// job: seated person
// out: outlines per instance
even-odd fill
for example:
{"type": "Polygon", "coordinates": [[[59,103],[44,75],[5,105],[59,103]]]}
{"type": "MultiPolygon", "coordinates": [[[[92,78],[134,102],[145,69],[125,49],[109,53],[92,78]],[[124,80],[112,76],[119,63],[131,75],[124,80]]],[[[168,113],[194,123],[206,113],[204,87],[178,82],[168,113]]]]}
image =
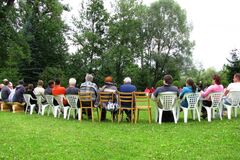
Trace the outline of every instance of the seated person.
{"type": "Polygon", "coordinates": [[[43,81],[42,80],[38,80],[37,85],[36,89],[35,87],[33,91],[35,95],[42,95],[43,97],[45,89],[43,87],[43,81]]]}
{"type": "MultiPolygon", "coordinates": [[[[212,103],[210,97],[208,97],[210,93],[219,92],[223,92],[224,90],[223,84],[222,86],[221,84],[221,80],[220,76],[216,75],[215,74],[212,78],[212,85],[208,87],[205,91],[201,91],[201,96],[206,99],[202,101],[202,103],[204,106],[211,107],[212,103]]],[[[207,116],[207,112],[205,108],[203,106],[202,109],[202,117],[205,119],[207,116]]]]}
{"type": "MultiPolygon", "coordinates": [[[[157,98],[160,93],[169,92],[174,92],[178,95],[179,95],[179,91],[177,87],[176,86],[172,86],[173,79],[171,75],[165,75],[163,79],[163,86],[157,88],[153,94],[152,95],[152,99],[156,101],[158,102],[157,103],[158,107],[162,108],[162,104],[157,101],[157,99],[157,98]]],[[[171,111],[165,111],[164,113],[163,111],[162,122],[173,122],[174,120],[173,116],[171,111]]],[[[158,118],[157,119],[158,121],[158,118]]]]}
{"type": "Polygon", "coordinates": [[[6,79],[4,79],[3,82],[4,85],[1,90],[1,97],[3,102],[9,102],[9,99],[8,99],[11,92],[11,91],[8,85],[9,85],[9,81],[6,79]]]}
{"type": "Polygon", "coordinates": [[[234,91],[240,91],[240,73],[236,73],[233,78],[233,83],[230,83],[226,89],[224,93],[225,99],[224,97],[224,102],[225,104],[229,104],[230,106],[230,103],[227,97],[229,93],[229,92],[234,91]]]}
{"type": "Polygon", "coordinates": [[[36,99],[36,95],[35,94],[33,90],[34,90],[34,88],[33,84],[28,84],[27,88],[26,89],[25,94],[30,94],[31,95],[33,99],[29,99],[31,100],[30,101],[31,104],[35,104],[36,105],[35,109],[36,113],[38,113],[38,109],[37,102],[36,100],[33,100],[36,99]]]}
{"type": "MultiPolygon", "coordinates": [[[[66,90],[64,86],[63,88],[61,85],[61,83],[60,79],[56,79],[55,81],[55,85],[52,89],[52,95],[54,96],[61,95],[65,95],[66,94],[66,90]]],[[[64,106],[68,105],[67,104],[67,102],[64,98],[63,101],[64,106]]],[[[55,101],[54,100],[54,105],[58,105],[59,104],[55,101]]]]}
{"type": "MultiPolygon", "coordinates": [[[[129,93],[137,91],[137,89],[135,85],[131,84],[131,79],[130,77],[126,77],[124,80],[124,84],[120,86],[119,90],[120,92],[124,92],[129,93]]],[[[129,110],[125,110],[125,112],[127,116],[127,121],[130,121],[131,119],[131,111],[129,110]]],[[[121,106],[122,106],[126,107],[131,108],[132,103],[131,105],[131,103],[123,102],[122,102],[121,106]]]]}
{"type": "Polygon", "coordinates": [[[23,107],[25,111],[25,103],[23,95],[25,92],[25,87],[23,86],[24,82],[25,81],[21,80],[18,82],[18,84],[15,89],[15,93],[13,97],[14,107],[15,105],[15,110],[22,109],[23,107]]]}
{"type": "MultiPolygon", "coordinates": [[[[181,93],[180,94],[180,99],[182,99],[186,93],[196,93],[197,90],[196,85],[195,85],[193,80],[191,79],[187,79],[186,83],[186,87],[183,88],[181,93]]],[[[183,107],[188,108],[188,104],[187,99],[183,99],[185,100],[182,100],[181,105],[183,107]]]]}
{"type": "Polygon", "coordinates": [[[45,95],[52,95],[52,88],[54,88],[55,84],[54,80],[49,80],[48,83],[48,87],[45,89],[44,94],[45,95]]]}
{"type": "MultiPolygon", "coordinates": [[[[98,91],[103,92],[107,92],[114,93],[114,95],[117,91],[117,88],[113,82],[113,78],[110,76],[109,76],[105,78],[104,83],[105,83],[103,87],[99,89],[101,90],[98,91]]],[[[107,120],[106,119],[106,108],[105,108],[107,104],[105,102],[103,105],[101,117],[101,121],[107,120]]],[[[114,97],[115,99],[113,103],[116,102],[116,97],[114,97]]],[[[112,113],[115,114],[117,113],[112,113]]]]}
{"type": "MultiPolygon", "coordinates": [[[[80,93],[82,93],[91,92],[92,94],[92,100],[93,104],[95,104],[97,99],[97,96],[98,88],[96,84],[92,82],[93,80],[93,76],[94,75],[90,74],[87,73],[85,77],[85,82],[81,84],[80,89],[80,93]]],[[[88,119],[92,119],[91,110],[90,108],[88,109],[87,110],[88,119]]],[[[90,106],[89,102],[85,102],[81,105],[86,106],[90,106]]]]}
{"type": "Polygon", "coordinates": [[[76,86],[76,79],[74,78],[70,78],[69,81],[69,86],[66,90],[66,95],[78,95],[79,90],[76,86]]]}

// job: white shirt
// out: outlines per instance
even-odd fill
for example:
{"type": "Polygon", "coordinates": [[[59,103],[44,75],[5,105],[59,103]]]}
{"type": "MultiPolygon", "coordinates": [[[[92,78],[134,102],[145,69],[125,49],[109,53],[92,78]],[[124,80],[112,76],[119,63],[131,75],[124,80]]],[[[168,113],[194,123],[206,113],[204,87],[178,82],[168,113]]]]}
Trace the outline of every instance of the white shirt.
{"type": "Polygon", "coordinates": [[[44,95],[44,93],[45,89],[42,87],[39,86],[35,88],[33,92],[34,92],[35,95],[44,95]]]}
{"type": "Polygon", "coordinates": [[[227,89],[229,92],[232,91],[240,91],[240,83],[238,82],[234,83],[230,83],[227,88],[227,89]]]}

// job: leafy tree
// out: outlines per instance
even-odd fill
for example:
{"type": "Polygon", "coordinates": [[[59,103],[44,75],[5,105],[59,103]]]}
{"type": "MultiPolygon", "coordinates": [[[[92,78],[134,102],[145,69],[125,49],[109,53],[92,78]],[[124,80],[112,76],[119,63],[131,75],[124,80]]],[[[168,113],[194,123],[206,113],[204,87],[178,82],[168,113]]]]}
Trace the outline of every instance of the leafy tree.
{"type": "Polygon", "coordinates": [[[39,77],[40,73],[47,67],[57,67],[61,68],[65,66],[65,64],[67,53],[67,45],[65,41],[65,37],[64,37],[66,30],[66,26],[61,18],[61,14],[65,8],[58,0],[44,1],[46,0],[29,0],[27,1],[22,1],[19,4],[22,9],[23,28],[22,31],[27,38],[28,43],[31,51],[31,62],[23,65],[21,68],[21,70],[24,76],[30,78],[25,81],[36,81],[39,77]]]}
{"type": "Polygon", "coordinates": [[[230,52],[231,58],[232,59],[227,59],[229,63],[229,64],[225,66],[227,68],[225,68],[227,71],[227,80],[230,82],[232,82],[233,75],[236,73],[239,73],[240,71],[240,50],[238,49],[234,49],[230,52]]]}

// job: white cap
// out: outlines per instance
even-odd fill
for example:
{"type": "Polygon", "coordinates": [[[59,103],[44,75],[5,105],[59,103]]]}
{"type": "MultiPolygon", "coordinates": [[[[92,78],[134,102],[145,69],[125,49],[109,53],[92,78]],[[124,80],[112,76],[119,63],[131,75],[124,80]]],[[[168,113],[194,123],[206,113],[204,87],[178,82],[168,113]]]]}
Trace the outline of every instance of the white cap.
{"type": "Polygon", "coordinates": [[[76,79],[74,78],[70,78],[69,81],[69,85],[76,85],[76,79]]]}

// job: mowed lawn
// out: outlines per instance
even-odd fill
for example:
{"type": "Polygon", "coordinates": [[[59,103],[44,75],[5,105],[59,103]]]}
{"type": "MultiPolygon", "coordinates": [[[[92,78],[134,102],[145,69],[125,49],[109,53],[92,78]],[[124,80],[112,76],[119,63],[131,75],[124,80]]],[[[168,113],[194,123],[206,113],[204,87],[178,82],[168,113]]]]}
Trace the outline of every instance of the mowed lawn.
{"type": "Polygon", "coordinates": [[[100,123],[95,121],[93,124],[90,120],[84,119],[81,123],[73,118],[70,120],[59,119],[52,116],[42,116],[34,114],[32,115],[21,113],[0,112],[0,159],[90,159],[88,160],[97,159],[121,159],[125,160],[132,159],[219,159],[240,159],[240,117],[227,120],[225,116],[223,120],[216,119],[209,123],[206,119],[200,122],[189,119],[188,123],[184,125],[182,115],[178,124],[170,123],[163,123],[161,126],[155,123],[149,124],[147,118],[147,111],[140,114],[140,121],[136,124],[132,124],[125,121],[119,124],[117,122],[113,123],[110,121],[100,123]]]}

